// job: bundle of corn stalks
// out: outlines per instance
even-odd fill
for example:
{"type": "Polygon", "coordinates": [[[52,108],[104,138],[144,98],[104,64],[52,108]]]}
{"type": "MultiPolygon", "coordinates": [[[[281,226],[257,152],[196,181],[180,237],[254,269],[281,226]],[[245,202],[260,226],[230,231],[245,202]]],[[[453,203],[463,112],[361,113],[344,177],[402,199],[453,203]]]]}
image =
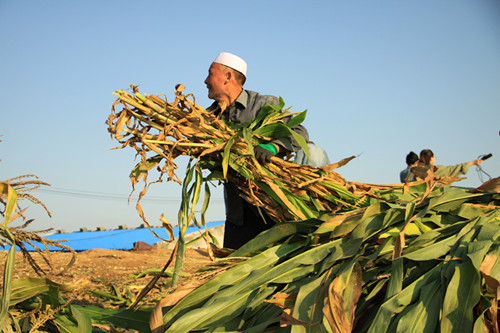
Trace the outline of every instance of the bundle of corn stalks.
{"type": "MultiPolygon", "coordinates": [[[[185,155],[198,160],[193,174],[189,174],[184,183],[194,177],[202,178],[201,169],[220,170],[212,173],[206,180],[219,179],[235,183],[241,191],[247,201],[262,209],[274,220],[280,222],[318,217],[322,212],[345,211],[369,205],[369,197],[378,197],[374,191],[395,188],[402,188],[403,184],[383,185],[366,184],[346,181],[335,169],[344,165],[354,158],[353,156],[336,163],[319,168],[297,164],[274,156],[269,163],[262,165],[254,158],[253,147],[259,144],[272,141],[280,137],[293,136],[307,154],[307,147],[305,139],[291,129],[305,120],[306,112],[291,113],[285,108],[282,98],[277,106],[265,105],[254,121],[242,124],[225,123],[214,114],[197,105],[194,96],[183,94],[184,85],[177,85],[175,93],[175,100],[171,102],[156,95],[141,95],[136,86],[131,85],[133,94],[120,90],[113,93],[118,97],[113,105],[112,112],[106,123],[111,136],[122,144],[119,148],[132,147],[141,158],[141,161],[132,172],[130,177],[134,186],[139,180],[147,181],[148,171],[155,167],[160,171],[160,181],[164,173],[168,175],[168,179],[182,183],[175,173],[177,167],[175,160],[178,156],[185,155]],[[293,118],[285,123],[282,118],[293,118]]],[[[138,212],[144,219],[141,207],[138,201],[138,212]]],[[[146,194],[146,185],[138,198],[146,194]]]]}

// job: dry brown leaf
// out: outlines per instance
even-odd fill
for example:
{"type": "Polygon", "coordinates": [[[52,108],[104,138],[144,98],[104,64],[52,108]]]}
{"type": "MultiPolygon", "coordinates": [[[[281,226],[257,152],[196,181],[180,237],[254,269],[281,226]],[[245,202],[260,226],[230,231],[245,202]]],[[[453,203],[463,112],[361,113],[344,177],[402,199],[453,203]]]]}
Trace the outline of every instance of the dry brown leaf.
{"type": "Polygon", "coordinates": [[[485,192],[489,191],[500,192],[500,177],[496,177],[498,178],[493,178],[484,183],[480,186],[475,189],[470,191],[470,192],[474,193],[479,192],[485,192]]]}
{"type": "Polygon", "coordinates": [[[160,217],[160,221],[161,221],[163,226],[167,232],[171,241],[175,239],[175,237],[172,225],[171,224],[166,218],[164,215],[164,213],[162,213],[162,215],[160,217]]]}
{"type": "Polygon", "coordinates": [[[198,287],[207,281],[200,279],[192,279],[187,283],[178,287],[175,292],[163,298],[155,307],[151,314],[149,323],[151,328],[152,332],[164,332],[162,308],[176,304],[182,299],[198,287]]]}
{"type": "Polygon", "coordinates": [[[345,310],[345,306],[343,296],[334,290],[334,283],[332,283],[329,288],[329,292],[328,297],[325,298],[325,304],[323,308],[323,312],[333,332],[339,332],[346,333],[352,331],[352,326],[345,310]]]}
{"type": "Polygon", "coordinates": [[[267,300],[265,300],[265,302],[270,303],[285,309],[286,308],[291,308],[295,303],[297,296],[298,293],[291,293],[291,294],[280,292],[275,293],[277,294],[272,295],[271,299],[267,300]]]}
{"type": "Polygon", "coordinates": [[[280,319],[280,327],[284,327],[292,325],[305,326],[312,326],[315,324],[302,321],[298,319],[297,319],[292,316],[292,309],[284,309],[282,313],[282,315],[280,319]]]}

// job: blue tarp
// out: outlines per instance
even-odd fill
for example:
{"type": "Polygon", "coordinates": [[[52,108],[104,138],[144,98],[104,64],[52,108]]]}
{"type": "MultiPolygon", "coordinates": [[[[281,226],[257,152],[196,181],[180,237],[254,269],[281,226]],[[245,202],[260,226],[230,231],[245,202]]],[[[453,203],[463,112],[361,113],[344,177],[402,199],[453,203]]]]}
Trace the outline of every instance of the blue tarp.
{"type": "MultiPolygon", "coordinates": [[[[152,245],[162,240],[156,238],[148,228],[137,228],[135,229],[121,229],[115,230],[93,231],[77,232],[47,235],[42,237],[53,240],[68,240],[60,243],[67,246],[76,251],[83,251],[98,248],[102,249],[129,250],[134,247],[134,242],[141,241],[152,245]]],[[[169,236],[165,229],[161,227],[152,228],[159,237],[168,240],[169,236]]],[[[208,229],[225,223],[222,221],[207,223],[208,229]]],[[[189,226],[186,234],[201,230],[195,226],[189,226]]],[[[30,244],[24,243],[28,251],[34,251],[34,248],[30,244]]],[[[49,251],[60,251],[62,248],[54,247],[49,247],[49,251]]],[[[177,237],[179,230],[177,226],[174,226],[174,235],[177,237]]],[[[44,249],[42,244],[34,242],[36,246],[44,249]]]]}

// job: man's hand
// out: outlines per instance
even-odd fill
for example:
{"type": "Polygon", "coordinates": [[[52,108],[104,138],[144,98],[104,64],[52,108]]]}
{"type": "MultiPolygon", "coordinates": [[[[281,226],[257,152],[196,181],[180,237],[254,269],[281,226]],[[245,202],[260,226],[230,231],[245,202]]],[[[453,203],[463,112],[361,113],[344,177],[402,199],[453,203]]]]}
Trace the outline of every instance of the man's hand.
{"type": "Polygon", "coordinates": [[[255,147],[254,149],[255,157],[258,161],[258,162],[262,164],[267,163],[271,161],[271,157],[276,155],[278,153],[278,149],[275,144],[269,143],[265,143],[267,144],[261,144],[255,147]]]}

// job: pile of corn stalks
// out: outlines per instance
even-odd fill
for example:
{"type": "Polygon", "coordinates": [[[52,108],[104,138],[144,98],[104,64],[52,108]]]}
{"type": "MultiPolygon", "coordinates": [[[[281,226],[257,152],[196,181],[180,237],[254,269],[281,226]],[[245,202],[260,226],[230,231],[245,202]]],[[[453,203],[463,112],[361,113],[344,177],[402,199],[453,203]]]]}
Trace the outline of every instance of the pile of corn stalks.
{"type": "Polygon", "coordinates": [[[396,200],[391,203],[381,200],[365,207],[319,219],[281,223],[262,233],[230,256],[248,258],[248,260],[221,274],[199,287],[174,305],[163,309],[163,316],[155,314],[163,320],[152,322],[152,328],[158,332],[222,331],[271,332],[498,332],[497,306],[500,293],[500,193],[472,193],[456,187],[437,187],[426,196],[427,184],[411,188],[410,194],[404,194],[399,190],[391,190],[384,194],[396,200]]]}

